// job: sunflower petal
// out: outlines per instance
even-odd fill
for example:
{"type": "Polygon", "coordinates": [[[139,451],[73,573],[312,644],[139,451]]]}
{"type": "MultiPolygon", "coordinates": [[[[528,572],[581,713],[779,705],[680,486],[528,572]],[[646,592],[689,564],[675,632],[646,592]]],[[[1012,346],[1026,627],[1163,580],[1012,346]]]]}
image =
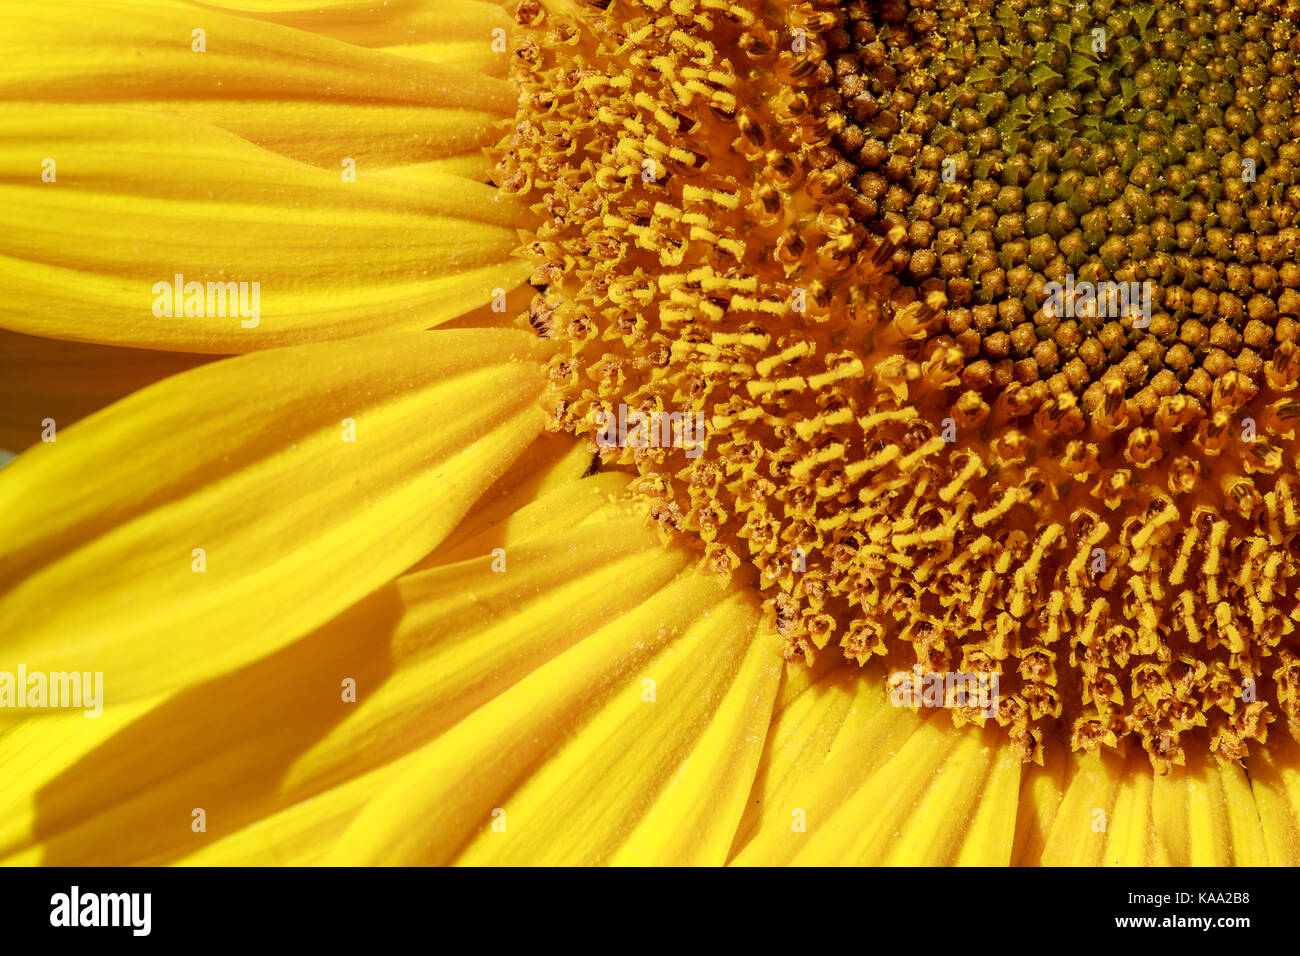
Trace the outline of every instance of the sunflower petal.
{"type": "Polygon", "coordinates": [[[185,104],[182,108],[166,100],[146,100],[105,105],[101,109],[124,109],[178,115],[191,122],[216,126],[268,151],[328,171],[335,180],[342,181],[344,170],[354,163],[358,183],[383,170],[427,165],[432,169],[485,182],[493,165],[483,152],[501,140],[503,113],[455,106],[427,107],[380,103],[365,106],[338,102],[269,101],[253,103],[232,99],[206,99],[185,104]]]}
{"type": "Polygon", "coordinates": [[[275,156],[219,130],[170,117],[105,109],[9,107],[0,119],[0,259],[10,274],[0,324],[13,330],[51,337],[202,352],[233,352],[396,329],[427,329],[518,285],[529,266],[514,258],[516,210],[488,186],[450,177],[417,193],[384,183],[344,183],[335,175],[275,156]],[[201,315],[176,314],[177,285],[208,284],[194,301],[201,315]],[[40,182],[41,157],[59,156],[57,183],[40,182]],[[241,281],[244,310],[236,314],[234,292],[212,287],[241,281]]]}
{"type": "Polygon", "coordinates": [[[738,828],[732,862],[738,865],[778,865],[788,863],[807,844],[811,833],[828,820],[856,790],[865,785],[918,727],[921,719],[911,710],[890,706],[876,679],[833,655],[820,655],[813,669],[790,668],[744,819],[738,828]]]}
{"type": "Polygon", "coordinates": [[[1134,748],[1125,756],[1108,751],[1089,753],[1072,757],[1071,775],[1042,855],[1042,864],[1049,866],[1141,865],[1167,862],[1167,853],[1155,839],[1151,813],[1152,772],[1148,758],[1142,748],[1134,748]]]}
{"type": "MultiPolygon", "coordinates": [[[[25,851],[28,857],[40,858],[39,839],[56,831],[61,824],[51,825],[40,808],[40,790],[68,768],[87,758],[160,703],[160,696],[122,703],[104,710],[98,718],[88,718],[80,711],[60,711],[22,718],[12,716],[17,711],[10,711],[0,723],[0,778],[5,779],[5,787],[0,790],[0,859],[8,864],[20,861],[14,855],[25,851]]],[[[76,794],[79,805],[69,807],[69,815],[87,816],[87,806],[102,806],[98,801],[105,789],[123,785],[124,777],[116,773],[102,776],[76,794]]]]}
{"type": "Polygon", "coordinates": [[[453,548],[440,548],[425,560],[432,566],[468,559],[477,555],[505,553],[537,537],[590,523],[608,522],[610,515],[627,507],[621,500],[630,480],[628,476],[620,473],[604,473],[542,494],[534,501],[517,509],[506,518],[453,548]]]}
{"type": "MultiPolygon", "coordinates": [[[[329,786],[289,787],[280,783],[299,756],[364,705],[348,701],[341,682],[352,680],[361,703],[388,678],[393,667],[384,642],[402,616],[395,585],[388,585],[306,637],[239,670],[175,694],[112,705],[98,719],[86,721],[79,712],[43,713],[0,733],[0,767],[7,784],[0,796],[0,857],[11,863],[29,859],[57,865],[120,865],[170,861],[317,797],[328,797],[329,786]],[[193,827],[196,808],[204,812],[203,827],[193,827]]],[[[382,771],[383,762],[356,769],[355,778],[382,771]]],[[[349,776],[331,782],[345,786],[349,776]]],[[[311,826],[291,812],[290,819],[311,826]]]]}
{"type": "Polygon", "coordinates": [[[1199,750],[1190,750],[1186,757],[1186,765],[1172,767],[1168,773],[1153,777],[1152,820],[1156,837],[1172,866],[1222,866],[1254,860],[1263,863],[1262,833],[1256,819],[1252,841],[1246,842],[1250,832],[1241,827],[1234,830],[1232,813],[1220,768],[1229,769],[1227,764],[1199,750]]]}
{"type": "MultiPolygon", "coordinates": [[[[1216,790],[1223,796],[1219,810],[1227,820],[1232,864],[1242,866],[1260,866],[1269,864],[1268,840],[1246,770],[1240,762],[1214,759],[1210,773],[1217,773],[1218,780],[1216,790]]],[[[1215,804],[1211,803],[1209,809],[1214,812],[1215,804]]]]}
{"type": "Polygon", "coordinates": [[[683,570],[684,556],[662,549],[636,518],[627,516],[526,541],[507,553],[502,571],[495,571],[492,556],[482,556],[402,577],[397,583],[404,610],[392,641],[393,672],[343,727],[301,758],[292,780],[328,782],[433,738],[600,629],[609,617],[632,612],[683,570]]]}
{"type": "MultiPolygon", "coordinates": [[[[439,547],[410,571],[416,571],[457,560],[469,555],[446,557],[503,523],[518,523],[515,518],[522,513],[534,512],[536,503],[561,489],[589,504],[592,499],[585,483],[578,484],[591,466],[592,452],[567,436],[547,432],[541,435],[520,456],[510,468],[482,497],[475,507],[439,547]]],[[[531,537],[538,533],[536,523],[528,522],[531,537]]],[[[475,550],[470,554],[481,554],[487,551],[475,550]]],[[[518,538],[522,536],[511,533],[509,537],[518,538]]]]}
{"type": "Polygon", "coordinates": [[[0,655],[33,669],[105,671],[106,692],[118,701],[224,672],[300,636],[387,581],[433,548],[541,429],[539,347],[526,333],[499,330],[401,334],[267,352],[214,363],[165,380],[68,429],[55,444],[36,446],[0,475],[0,655]]]}
{"type": "MultiPolygon", "coordinates": [[[[483,19],[480,53],[473,53],[478,11],[457,3],[461,15],[449,25],[446,48],[434,44],[417,58],[368,49],[331,37],[175,0],[60,0],[48,3],[0,2],[0,99],[19,102],[108,104],[166,111],[217,124],[256,143],[336,171],[345,156],[378,167],[432,160],[490,146],[501,138],[500,121],[514,114],[515,91],[503,74],[508,55],[491,50],[490,24],[483,19]]],[[[373,38],[399,44],[412,36],[384,18],[371,16],[373,38]]]]}
{"type": "Polygon", "coordinates": [[[775,647],[756,652],[752,635],[758,613],[750,597],[726,592],[691,570],[635,610],[612,621],[475,712],[429,746],[409,772],[358,816],[331,857],[337,861],[375,860],[384,862],[503,859],[512,862],[605,862],[617,858],[710,860],[720,863],[731,835],[725,820],[738,821],[758,756],[754,744],[736,746],[765,725],[777,683],[775,647]],[[722,822],[703,846],[683,847],[682,828],[698,834],[702,813],[722,822]],[[708,781],[722,781],[709,806],[699,807],[694,797],[708,781]],[[585,798],[600,783],[601,800],[585,798]],[[500,831],[497,809],[510,818],[500,831]]]}
{"type": "Polygon", "coordinates": [[[1189,750],[1186,766],[1174,766],[1164,775],[1154,773],[1145,751],[1135,747],[1124,756],[1111,752],[1070,755],[1071,775],[1037,862],[1052,866],[1145,865],[1261,865],[1275,845],[1284,849],[1285,841],[1265,840],[1268,829],[1265,797],[1256,811],[1257,794],[1250,793],[1258,769],[1267,778],[1268,758],[1262,754],[1251,756],[1251,782],[1239,764],[1189,750]]]}
{"type": "Polygon", "coordinates": [[[808,842],[793,861],[797,865],[1006,865],[1011,857],[1021,762],[996,727],[955,729],[944,714],[936,714],[924,722],[895,755],[824,824],[814,829],[810,821],[808,842]]]}
{"type": "Polygon", "coordinates": [[[179,858],[163,857],[155,862],[189,866],[246,866],[251,865],[308,866],[320,863],[339,834],[365,805],[397,776],[411,759],[407,758],[384,766],[254,821],[179,858]]]}
{"type": "Polygon", "coordinates": [[[352,44],[421,57],[438,63],[452,63],[487,74],[504,75],[508,68],[508,57],[503,49],[493,47],[493,30],[510,31],[514,22],[501,5],[483,0],[390,0],[377,9],[371,0],[273,0],[205,0],[201,6],[249,16],[334,38],[352,44]]]}
{"type": "MultiPolygon", "coordinates": [[[[748,795],[751,791],[779,681],[782,659],[779,653],[780,642],[765,636],[761,629],[749,636],[749,644],[722,702],[708,720],[708,727],[673,779],[612,858],[612,863],[644,865],[718,865],[725,861],[748,795]]],[[[725,655],[730,649],[721,642],[707,645],[690,661],[692,667],[727,669],[714,655],[715,648],[725,655]]],[[[710,683],[719,686],[716,676],[710,683]]]]}
{"type": "Polygon", "coordinates": [[[1039,865],[1046,842],[1062,800],[1065,788],[1065,777],[1069,757],[1063,747],[1046,747],[1043,765],[1032,764],[1025,768],[1019,798],[1016,826],[1016,833],[1012,859],[1014,865],[1039,865]]]}
{"type": "Polygon", "coordinates": [[[209,356],[111,347],[48,339],[0,331],[0,446],[19,451],[51,435],[57,439],[57,431],[143,387],[211,360],[209,356]]]}
{"type": "Polygon", "coordinates": [[[1250,785],[1262,830],[1269,866],[1300,866],[1300,745],[1284,732],[1271,735],[1267,746],[1251,753],[1249,760],[1250,785]]]}
{"type": "Polygon", "coordinates": [[[220,860],[248,863],[272,857],[300,863],[315,862],[354,812],[425,744],[460,718],[626,609],[634,608],[687,567],[684,555],[662,549],[639,517],[624,516],[599,527],[569,528],[511,549],[505,572],[480,558],[399,579],[279,652],[166,699],[117,705],[88,725],[78,712],[45,713],[0,733],[0,769],[7,784],[0,796],[0,857],[73,865],[220,860]],[[207,828],[199,832],[171,824],[189,820],[194,808],[204,808],[207,828]],[[583,602],[592,592],[610,596],[603,603],[583,602]]]}

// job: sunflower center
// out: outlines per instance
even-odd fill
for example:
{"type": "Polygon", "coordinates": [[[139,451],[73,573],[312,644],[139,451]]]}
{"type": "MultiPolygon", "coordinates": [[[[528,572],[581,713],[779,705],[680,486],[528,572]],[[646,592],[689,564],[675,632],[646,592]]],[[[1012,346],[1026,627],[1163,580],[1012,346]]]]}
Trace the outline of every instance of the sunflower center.
{"type": "Polygon", "coordinates": [[[536,295],[524,322],[562,345],[548,372],[555,427],[590,437],[605,462],[637,470],[636,490],[663,528],[695,538],[705,568],[756,584],[793,660],[835,643],[859,664],[879,658],[898,683],[973,674],[999,697],[952,706],[957,723],[997,721],[1029,760],[1056,734],[1085,750],[1137,739],[1159,767],[1181,761],[1188,741],[1237,758],[1279,718],[1300,719],[1300,663],[1293,635],[1299,530],[1294,440],[1300,233],[1297,3],[1259,3],[1238,14],[1230,4],[829,3],[747,5],[729,0],[618,0],[565,16],[523,0],[513,56],[520,95],[517,123],[504,145],[499,184],[533,203],[536,295]]]}
{"type": "Polygon", "coordinates": [[[855,165],[856,213],[880,237],[896,226],[907,230],[908,241],[891,262],[912,284],[946,291],[945,338],[964,352],[963,385],[978,389],[1023,385],[1034,408],[1068,391],[1077,396],[1087,417],[1103,416],[1111,380],[1147,414],[1186,402],[1208,406],[1223,376],[1238,373],[1231,387],[1255,395],[1280,344],[1293,348],[1300,329],[1299,117],[1295,116],[1299,4],[1194,0],[1184,3],[1031,3],[1026,0],[847,4],[828,106],[848,119],[835,145],[855,165]]]}

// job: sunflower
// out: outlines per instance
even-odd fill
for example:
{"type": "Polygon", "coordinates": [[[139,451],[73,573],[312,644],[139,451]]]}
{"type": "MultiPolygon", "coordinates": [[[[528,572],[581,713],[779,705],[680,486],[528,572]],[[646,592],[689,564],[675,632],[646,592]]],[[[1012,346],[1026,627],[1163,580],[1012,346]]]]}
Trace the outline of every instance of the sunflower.
{"type": "Polygon", "coordinates": [[[1294,390],[1300,378],[1300,10],[1296,0],[1041,3],[1033,0],[508,0],[60,0],[7,6],[2,20],[0,443],[19,455],[0,470],[0,856],[15,864],[1292,864],[1300,862],[1300,552],[1294,390]],[[33,695],[16,675],[102,677],[101,714],[33,695]]]}

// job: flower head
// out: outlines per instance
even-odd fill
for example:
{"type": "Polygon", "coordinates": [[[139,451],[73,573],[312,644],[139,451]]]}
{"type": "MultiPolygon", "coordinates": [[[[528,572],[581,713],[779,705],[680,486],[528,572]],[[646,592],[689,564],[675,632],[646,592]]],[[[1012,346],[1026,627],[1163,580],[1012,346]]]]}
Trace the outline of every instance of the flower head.
{"type": "Polygon", "coordinates": [[[845,2],[471,0],[271,6],[68,0],[29,14],[22,40],[70,36],[67,57],[1,78],[0,154],[15,240],[0,352],[12,412],[0,436],[23,455],[0,471],[0,516],[0,705],[6,667],[103,673],[104,715],[1,713],[0,752],[16,781],[0,851],[22,860],[85,862],[281,860],[351,862],[1288,862],[1300,811],[1288,781],[1300,758],[1296,465],[1300,252],[1297,0],[1047,3],[1016,0],[845,2]]]}

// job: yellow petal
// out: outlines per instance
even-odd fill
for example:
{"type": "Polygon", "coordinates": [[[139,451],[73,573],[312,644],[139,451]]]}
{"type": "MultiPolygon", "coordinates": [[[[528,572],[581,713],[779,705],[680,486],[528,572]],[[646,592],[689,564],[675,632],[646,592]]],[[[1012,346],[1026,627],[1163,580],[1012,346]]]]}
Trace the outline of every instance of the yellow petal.
{"type": "Polygon", "coordinates": [[[7,784],[0,794],[0,857],[80,865],[113,865],[177,859],[314,862],[347,820],[419,748],[468,713],[602,625],[608,617],[636,606],[687,566],[685,556],[662,550],[639,516],[627,515],[598,527],[566,529],[511,550],[505,572],[496,573],[491,560],[476,559],[399,579],[281,651],[164,700],[118,705],[90,722],[78,712],[42,713],[0,733],[0,769],[7,784]],[[198,806],[207,814],[203,832],[190,830],[190,814],[198,806]],[[592,594],[610,594],[607,602],[584,601],[592,594]]]}
{"type": "MultiPolygon", "coordinates": [[[[496,290],[505,292],[504,296],[496,296],[489,302],[467,311],[443,324],[443,328],[489,328],[522,329],[536,335],[534,330],[526,324],[526,319],[521,323],[521,312],[525,312],[538,292],[534,287],[525,282],[513,289],[496,290]]],[[[404,169],[385,171],[384,175],[404,173],[404,169]]]]}
{"type": "Polygon", "coordinates": [[[389,0],[377,9],[372,0],[273,0],[207,0],[206,6],[336,38],[352,44],[418,56],[440,63],[453,63],[488,74],[504,75],[508,68],[508,55],[493,46],[495,28],[510,33],[514,21],[500,4],[479,0],[389,0]]]}
{"type": "MultiPolygon", "coordinates": [[[[167,861],[240,832],[266,818],[288,811],[287,819],[308,826],[292,807],[328,795],[332,786],[383,768],[382,762],[313,788],[292,788],[280,782],[302,753],[352,714],[392,672],[386,641],[402,614],[395,586],[391,584],[294,644],[227,675],[172,695],[115,704],[94,720],[74,711],[45,712],[0,732],[0,767],[7,784],[0,796],[0,855],[8,862],[34,860],[57,865],[120,865],[167,861]],[[341,686],[344,678],[355,681],[360,703],[348,703],[341,686]],[[194,810],[204,812],[203,827],[195,826],[194,810]]],[[[261,828],[269,843],[273,829],[261,828]]]]}
{"type": "Polygon", "coordinates": [[[183,353],[109,347],[42,338],[0,331],[0,446],[18,451],[42,440],[42,434],[57,436],[57,431],[139,389],[174,374],[210,361],[210,357],[183,353]]]}
{"type": "MultiPolygon", "coordinates": [[[[512,533],[509,526],[518,523],[516,516],[522,512],[534,513],[536,502],[553,492],[563,489],[588,503],[591,495],[584,482],[580,487],[575,484],[591,469],[592,452],[570,436],[546,432],[539,436],[520,456],[509,469],[482,497],[442,545],[411,570],[415,571],[461,559],[469,554],[451,558],[447,556],[503,523],[508,526],[499,544],[524,535],[512,533]]],[[[529,537],[539,533],[539,525],[528,522],[529,537]]],[[[486,553],[475,549],[472,554],[486,553]]]]}
{"type": "MultiPolygon", "coordinates": [[[[351,157],[364,165],[385,166],[448,157],[494,144],[502,137],[497,123],[513,114],[517,95],[504,75],[506,55],[492,52],[489,19],[499,23],[500,11],[483,19],[481,52],[474,56],[471,42],[482,5],[455,4],[460,15],[448,24],[447,49],[422,50],[419,59],[365,48],[328,36],[174,0],[62,0],[49,3],[0,2],[0,98],[10,101],[118,105],[173,112],[220,125],[252,141],[337,172],[343,157],[351,157]]],[[[412,37],[399,21],[370,15],[369,39],[400,45],[412,37]]]]}
{"type": "Polygon", "coordinates": [[[476,556],[503,553],[505,557],[516,547],[537,537],[586,524],[607,522],[610,512],[626,507],[622,502],[630,477],[620,473],[605,473],[544,493],[485,530],[456,546],[438,548],[423,564],[434,566],[467,559],[476,556]]]}
{"type": "Polygon", "coordinates": [[[1209,806],[1209,813],[1220,813],[1227,819],[1232,864],[1243,866],[1260,866],[1269,864],[1269,838],[1261,822],[1260,815],[1246,770],[1239,762],[1214,759],[1212,772],[1217,772],[1218,786],[1222,795],[1222,805],[1216,809],[1214,803],[1209,806]]]}
{"type": "Polygon", "coordinates": [[[1041,862],[1045,865],[1099,866],[1104,862],[1108,828],[1118,785],[1124,771],[1124,759],[1114,754],[1107,752],[1072,755],[1070,762],[1070,776],[1043,851],[1041,862]]]}
{"type": "Polygon", "coordinates": [[[737,833],[732,861],[738,865],[779,865],[788,863],[807,845],[811,834],[827,822],[853,793],[866,784],[922,722],[912,710],[892,707],[882,691],[879,669],[863,670],[829,654],[820,655],[812,670],[796,666],[787,670],[786,682],[746,812],[737,833]]]}
{"type": "Polygon", "coordinates": [[[363,806],[394,779],[411,760],[406,758],[350,780],[334,788],[258,819],[244,827],[210,842],[204,842],[191,852],[179,858],[164,857],[150,862],[190,866],[247,866],[251,865],[308,866],[321,863],[333,843],[363,806]]]}
{"type": "Polygon", "coordinates": [[[1277,846],[1285,854],[1285,841],[1269,837],[1267,796],[1260,800],[1250,790],[1258,772],[1268,779],[1268,758],[1252,754],[1250,782],[1239,764],[1189,750],[1186,767],[1174,767],[1166,774],[1156,774],[1143,750],[1134,747],[1125,757],[1114,753],[1071,755],[1072,773],[1040,859],[1045,865],[1163,865],[1190,866],[1261,865],[1277,846]]]}
{"type": "MultiPolygon", "coordinates": [[[[752,630],[758,614],[750,595],[725,595],[714,582],[690,570],[632,612],[606,616],[608,624],[468,716],[427,748],[410,771],[358,816],[335,850],[335,862],[392,862],[499,859],[514,862],[606,862],[617,858],[706,860],[720,863],[750,787],[760,733],[768,718],[777,680],[775,647],[756,648],[752,630]],[[702,844],[683,845],[683,832],[703,834],[702,815],[719,822],[702,844]],[[710,780],[717,788],[707,805],[699,806],[697,796],[710,780]]],[[[619,587],[574,606],[582,614],[618,598],[619,587]]],[[[661,555],[672,551],[658,546],[647,553],[661,555]]]]}
{"type": "Polygon", "coordinates": [[[946,713],[933,714],[873,776],[824,823],[809,822],[809,840],[794,860],[795,865],[1007,865],[1012,851],[1021,763],[998,728],[953,727],[946,713]]]}
{"type": "MultiPolygon", "coordinates": [[[[608,863],[615,865],[720,865],[725,858],[753,781],[782,666],[779,639],[756,632],[757,615],[748,597],[739,594],[714,605],[705,621],[697,610],[695,621],[632,674],[591,719],[569,730],[566,740],[537,767],[522,786],[500,801],[512,827],[502,834],[486,827],[456,858],[462,864],[608,863]]],[[[500,703],[499,712],[528,694],[523,690],[500,703]]],[[[527,744],[516,753],[529,753],[527,744]]]]}
{"type": "Polygon", "coordinates": [[[1167,774],[1153,776],[1152,821],[1157,841],[1171,866],[1193,866],[1262,865],[1266,862],[1262,831],[1240,766],[1189,747],[1185,766],[1171,768],[1167,774]]]}
{"type": "Polygon", "coordinates": [[[1268,865],[1278,866],[1300,866],[1300,747],[1283,729],[1271,735],[1267,744],[1251,754],[1248,760],[1249,783],[1263,833],[1268,865]]]}
{"type": "Polygon", "coordinates": [[[78,340],[206,352],[238,352],[305,341],[348,337],[385,329],[422,329],[456,316],[519,284],[529,266],[513,258],[516,210],[490,187],[450,177],[417,192],[382,182],[343,183],[338,176],[275,156],[221,131],[165,116],[78,107],[46,108],[9,106],[0,118],[0,224],[0,262],[9,273],[0,324],[21,332],[78,340]],[[244,282],[242,314],[209,284],[193,299],[203,315],[174,315],[175,285],[244,282]],[[42,183],[38,174],[43,157],[58,157],[58,182],[42,183]]]}
{"type": "Polygon", "coordinates": [[[638,519],[626,515],[600,525],[575,528],[526,542],[507,553],[503,571],[495,571],[492,556],[483,556],[402,577],[397,584],[404,609],[387,651],[394,667],[381,685],[367,690],[365,704],[338,729],[301,757],[291,778],[295,785],[334,781],[428,741],[599,629],[609,617],[627,613],[654,595],[683,568],[685,557],[660,548],[638,519]]]}
{"type": "MultiPolygon", "coordinates": [[[[493,158],[489,152],[477,149],[472,149],[466,152],[443,158],[381,171],[388,174],[394,170],[414,170],[418,176],[433,173],[455,176],[479,182],[491,182],[494,163],[493,158]]],[[[358,177],[371,174],[368,170],[362,172],[359,167],[358,177]]]]}
{"type": "Polygon", "coordinates": [[[144,698],[105,709],[98,718],[86,717],[82,711],[43,712],[38,716],[17,717],[31,712],[3,710],[0,720],[0,776],[6,783],[0,790],[0,861],[14,863],[13,855],[24,851],[37,860],[42,856],[38,844],[41,838],[58,832],[73,821],[93,815],[89,808],[103,806],[99,798],[125,782],[119,771],[108,772],[100,765],[97,774],[76,792],[73,800],[62,806],[50,788],[58,776],[93,754],[160,703],[162,698],[144,698]]]}
{"type": "Polygon", "coordinates": [[[1014,865],[1040,865],[1041,857],[1064,794],[1067,763],[1071,758],[1064,747],[1059,745],[1046,748],[1043,765],[1031,764],[1023,769],[1012,861],[1014,865]]]}
{"type": "MultiPolygon", "coordinates": [[[[772,710],[782,664],[779,642],[761,628],[751,632],[739,631],[741,643],[713,640],[700,647],[679,647],[685,665],[708,673],[708,681],[695,676],[695,685],[726,695],[689,751],[683,746],[680,768],[611,859],[615,865],[719,865],[725,861],[754,780],[772,710]],[[721,655],[736,654],[731,661],[721,655]]],[[[685,690],[675,690],[676,715],[655,714],[655,722],[645,727],[652,734],[667,722],[672,722],[672,739],[680,739],[679,721],[700,718],[701,706],[688,697],[685,690]]],[[[567,786],[555,799],[571,797],[574,789],[567,786]]],[[[684,686],[693,680],[690,673],[683,675],[684,686]]],[[[494,841],[489,847],[495,852],[500,846],[494,841]]],[[[665,654],[656,669],[667,663],[665,654]]],[[[501,856],[515,859],[513,851],[501,856]]],[[[641,709],[629,717],[642,716],[641,709]]]]}
{"type": "Polygon", "coordinates": [[[1132,748],[1125,756],[1107,751],[1076,756],[1071,759],[1071,775],[1042,855],[1042,864],[1050,866],[1144,865],[1167,862],[1167,854],[1156,842],[1151,819],[1152,767],[1142,748],[1132,748]]]}
{"type": "Polygon", "coordinates": [[[429,107],[386,103],[316,102],[266,100],[206,99],[179,105],[166,99],[116,103],[101,108],[127,108],[180,116],[191,121],[216,126],[279,155],[319,167],[341,183],[347,159],[354,163],[358,183],[386,169],[428,164],[428,168],[485,182],[494,166],[484,151],[502,140],[503,112],[452,105],[429,107]]]}
{"type": "Polygon", "coordinates": [[[37,670],[103,670],[111,702],[219,674],[300,636],[387,581],[434,547],[539,431],[540,345],[523,332],[467,331],[383,336],[254,354],[207,365],[167,379],[66,430],[55,444],[39,444],[0,472],[0,659],[37,670]]]}

